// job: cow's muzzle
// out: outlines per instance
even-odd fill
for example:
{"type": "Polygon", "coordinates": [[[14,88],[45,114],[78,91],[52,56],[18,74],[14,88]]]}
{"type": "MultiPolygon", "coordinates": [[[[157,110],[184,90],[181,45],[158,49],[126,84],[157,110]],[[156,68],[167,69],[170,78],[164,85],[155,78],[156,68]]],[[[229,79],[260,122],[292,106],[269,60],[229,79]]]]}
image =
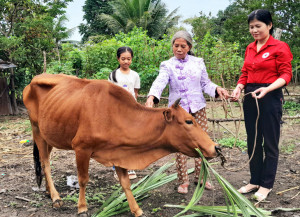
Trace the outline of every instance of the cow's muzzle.
{"type": "Polygon", "coordinates": [[[222,155],[221,148],[219,146],[215,146],[215,151],[216,149],[217,156],[220,156],[222,162],[221,163],[222,167],[224,165],[227,160],[226,159],[223,154],[222,155]]]}

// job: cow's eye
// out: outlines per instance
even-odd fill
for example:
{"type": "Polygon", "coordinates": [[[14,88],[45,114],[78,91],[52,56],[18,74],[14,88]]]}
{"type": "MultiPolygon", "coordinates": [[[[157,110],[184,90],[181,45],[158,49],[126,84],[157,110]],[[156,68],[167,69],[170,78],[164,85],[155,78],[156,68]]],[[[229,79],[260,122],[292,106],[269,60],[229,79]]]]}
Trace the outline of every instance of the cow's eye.
{"type": "Polygon", "coordinates": [[[186,120],[185,122],[188,124],[193,124],[193,121],[191,120],[186,120]]]}

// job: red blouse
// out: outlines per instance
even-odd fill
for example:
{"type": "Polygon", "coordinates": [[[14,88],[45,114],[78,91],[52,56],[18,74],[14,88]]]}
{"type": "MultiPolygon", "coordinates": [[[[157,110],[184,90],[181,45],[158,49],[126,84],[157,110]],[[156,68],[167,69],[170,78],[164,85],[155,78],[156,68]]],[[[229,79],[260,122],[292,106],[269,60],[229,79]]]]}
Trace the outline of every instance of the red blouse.
{"type": "Polygon", "coordinates": [[[292,67],[291,62],[293,58],[292,54],[288,45],[284,42],[277,40],[270,36],[268,40],[257,53],[257,46],[256,41],[248,45],[245,53],[245,57],[244,64],[242,68],[242,73],[238,82],[238,84],[246,85],[248,83],[272,83],[279,78],[283,78],[286,82],[286,86],[291,80],[292,76],[292,67]]]}

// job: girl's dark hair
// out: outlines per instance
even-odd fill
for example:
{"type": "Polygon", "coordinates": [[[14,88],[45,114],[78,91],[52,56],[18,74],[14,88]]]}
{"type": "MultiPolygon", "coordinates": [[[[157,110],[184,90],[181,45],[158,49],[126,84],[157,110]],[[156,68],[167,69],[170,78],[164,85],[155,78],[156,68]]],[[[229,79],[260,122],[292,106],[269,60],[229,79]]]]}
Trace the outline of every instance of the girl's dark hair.
{"type": "MultiPolygon", "coordinates": [[[[258,9],[250,13],[250,15],[248,15],[248,24],[255,19],[264,23],[267,25],[269,25],[273,23],[271,14],[268,10],[262,9],[258,9]]],[[[273,25],[272,27],[269,31],[270,35],[272,35],[273,31],[273,25]]]]}
{"type": "MultiPolygon", "coordinates": [[[[130,53],[132,58],[133,58],[133,52],[131,48],[129,47],[120,47],[119,49],[118,47],[117,54],[117,58],[119,59],[122,53],[128,52],[130,53]]],[[[116,75],[117,68],[118,69],[120,68],[120,64],[109,76],[109,80],[114,80],[112,81],[117,82],[116,75]]]]}

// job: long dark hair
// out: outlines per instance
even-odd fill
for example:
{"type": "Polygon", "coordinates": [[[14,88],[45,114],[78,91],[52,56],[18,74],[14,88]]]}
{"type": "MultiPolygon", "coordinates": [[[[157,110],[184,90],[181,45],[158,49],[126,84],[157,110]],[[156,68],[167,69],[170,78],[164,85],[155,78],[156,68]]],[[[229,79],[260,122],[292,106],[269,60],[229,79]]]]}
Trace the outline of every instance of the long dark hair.
{"type": "MultiPolygon", "coordinates": [[[[250,13],[250,15],[248,15],[248,26],[250,22],[255,19],[264,23],[267,25],[269,25],[273,23],[271,14],[268,10],[262,9],[258,9],[250,13]]],[[[273,24],[272,27],[269,31],[269,34],[272,35],[273,31],[273,24]]]]}
{"type": "MultiPolygon", "coordinates": [[[[119,59],[122,53],[128,52],[130,53],[132,58],[133,58],[133,52],[131,48],[129,47],[124,47],[126,46],[118,48],[117,53],[117,58],[119,59]]],[[[114,71],[113,70],[109,76],[109,80],[111,80],[115,82],[117,82],[116,75],[117,68],[118,69],[120,68],[120,64],[114,71]]]]}

